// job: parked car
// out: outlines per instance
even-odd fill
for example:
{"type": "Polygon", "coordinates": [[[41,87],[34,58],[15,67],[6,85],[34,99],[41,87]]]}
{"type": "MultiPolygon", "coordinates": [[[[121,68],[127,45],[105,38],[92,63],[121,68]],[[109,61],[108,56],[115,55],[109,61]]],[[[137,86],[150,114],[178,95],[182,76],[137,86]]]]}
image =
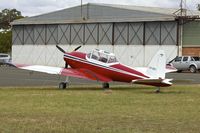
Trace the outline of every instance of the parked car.
{"type": "Polygon", "coordinates": [[[199,69],[200,71],[200,57],[184,56],[178,56],[171,61],[168,63],[170,64],[178,70],[177,72],[180,72],[188,70],[193,73],[196,73],[199,69]]]}
{"type": "Polygon", "coordinates": [[[11,59],[10,55],[2,53],[0,53],[0,65],[7,64],[5,63],[11,62],[11,59]]]}

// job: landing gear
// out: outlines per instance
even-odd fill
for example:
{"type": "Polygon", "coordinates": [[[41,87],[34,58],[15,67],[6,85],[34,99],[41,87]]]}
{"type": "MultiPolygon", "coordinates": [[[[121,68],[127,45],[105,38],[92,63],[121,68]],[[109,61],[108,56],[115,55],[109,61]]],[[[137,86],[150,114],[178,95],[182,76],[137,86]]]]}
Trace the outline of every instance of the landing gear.
{"type": "Polygon", "coordinates": [[[61,82],[59,85],[59,89],[66,89],[69,85],[69,77],[66,77],[66,78],[65,82],[61,82]]]}
{"type": "Polygon", "coordinates": [[[65,88],[70,85],[69,84],[68,82],[61,82],[59,85],[59,89],[67,89],[65,88]]]}
{"type": "Polygon", "coordinates": [[[156,93],[160,93],[160,87],[158,87],[158,89],[154,92],[156,93]]]}
{"type": "Polygon", "coordinates": [[[103,89],[108,89],[109,87],[109,83],[103,83],[102,86],[103,89]]]}

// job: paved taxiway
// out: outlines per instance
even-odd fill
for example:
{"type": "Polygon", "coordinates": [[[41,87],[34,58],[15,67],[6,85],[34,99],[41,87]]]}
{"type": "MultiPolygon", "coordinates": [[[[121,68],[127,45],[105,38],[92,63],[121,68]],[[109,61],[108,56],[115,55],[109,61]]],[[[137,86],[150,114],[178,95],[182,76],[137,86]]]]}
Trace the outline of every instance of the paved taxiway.
{"type": "MultiPolygon", "coordinates": [[[[1,87],[5,86],[9,87],[10,86],[17,86],[15,87],[22,86],[58,86],[58,85],[61,81],[65,81],[65,77],[57,75],[53,75],[35,72],[25,71],[27,70],[22,70],[11,67],[0,66],[0,85],[1,87]]],[[[173,78],[175,84],[200,84],[200,73],[195,73],[195,74],[185,72],[187,73],[173,73],[167,74],[167,78],[173,78]]],[[[93,84],[101,84],[95,81],[89,81],[81,79],[71,78],[70,77],[70,82],[72,85],[76,85],[76,84],[80,85],[93,84]]]]}

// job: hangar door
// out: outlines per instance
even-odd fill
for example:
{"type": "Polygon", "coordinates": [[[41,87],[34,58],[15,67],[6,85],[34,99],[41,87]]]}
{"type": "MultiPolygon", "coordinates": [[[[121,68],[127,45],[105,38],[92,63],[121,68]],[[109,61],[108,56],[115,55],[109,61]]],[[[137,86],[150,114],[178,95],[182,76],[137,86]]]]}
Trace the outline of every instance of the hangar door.
{"type": "Polygon", "coordinates": [[[110,45],[177,45],[177,23],[173,21],[174,22],[142,22],[134,23],[136,22],[128,23],[102,23],[80,24],[70,24],[48,25],[19,25],[13,26],[13,43],[18,45],[23,44],[43,45],[52,44],[66,44],[70,45],[77,44],[88,44],[88,45],[92,44],[103,45],[103,44],[110,45]]]}
{"type": "Polygon", "coordinates": [[[70,24],[50,25],[33,25],[17,26],[13,26],[13,36],[12,40],[14,45],[19,45],[30,44],[34,45],[61,44],[69,44],[67,45],[76,44],[106,44],[110,45],[114,42],[112,42],[113,28],[113,24],[111,23],[102,23],[100,24],[70,24]]]}

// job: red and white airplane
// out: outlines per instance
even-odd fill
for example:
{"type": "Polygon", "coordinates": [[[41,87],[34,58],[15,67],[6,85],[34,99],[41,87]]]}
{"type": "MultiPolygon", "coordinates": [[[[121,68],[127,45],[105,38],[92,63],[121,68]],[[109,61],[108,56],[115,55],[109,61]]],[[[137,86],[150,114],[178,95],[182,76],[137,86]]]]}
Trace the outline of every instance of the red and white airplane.
{"type": "MultiPolygon", "coordinates": [[[[172,85],[172,79],[166,79],[165,76],[166,73],[176,71],[176,69],[172,67],[166,67],[166,58],[165,54],[163,50],[158,51],[153,58],[148,67],[140,67],[132,68],[122,64],[118,61],[115,55],[106,51],[96,49],[91,52],[87,54],[86,53],[78,52],[77,51],[81,46],[77,47],[73,52],[65,52],[60,46],[56,46],[60,51],[64,53],[64,60],[66,64],[64,68],[38,65],[20,65],[14,64],[15,67],[22,69],[53,74],[63,75],[63,76],[80,78],[94,80],[99,81],[103,83],[103,88],[109,88],[109,82],[115,81],[122,82],[140,84],[149,85],[153,86],[158,87],[157,93],[159,92],[161,87],[167,87],[172,85]]],[[[68,80],[59,84],[59,88],[65,89],[68,85],[68,80]]]]}

